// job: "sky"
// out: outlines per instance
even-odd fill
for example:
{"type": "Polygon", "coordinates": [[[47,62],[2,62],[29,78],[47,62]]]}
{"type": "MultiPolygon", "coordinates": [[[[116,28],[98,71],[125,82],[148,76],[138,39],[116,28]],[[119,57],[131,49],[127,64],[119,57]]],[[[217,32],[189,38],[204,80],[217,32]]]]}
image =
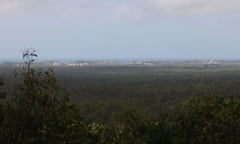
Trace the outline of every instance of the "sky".
{"type": "Polygon", "coordinates": [[[21,58],[23,49],[32,48],[36,49],[40,58],[47,59],[149,59],[240,59],[240,0],[0,0],[0,59],[13,58],[21,58]]]}

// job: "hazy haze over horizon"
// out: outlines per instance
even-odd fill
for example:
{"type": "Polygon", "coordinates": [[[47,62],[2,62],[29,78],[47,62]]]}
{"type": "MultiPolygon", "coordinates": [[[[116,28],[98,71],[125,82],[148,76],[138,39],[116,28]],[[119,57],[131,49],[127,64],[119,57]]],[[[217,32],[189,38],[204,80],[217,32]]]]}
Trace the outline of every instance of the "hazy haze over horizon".
{"type": "Polygon", "coordinates": [[[0,0],[0,59],[9,59],[21,58],[21,50],[31,47],[37,50],[39,57],[43,59],[88,59],[207,59],[240,59],[240,1],[236,0],[130,0],[123,0],[119,1],[113,0],[10,0],[0,0]]]}

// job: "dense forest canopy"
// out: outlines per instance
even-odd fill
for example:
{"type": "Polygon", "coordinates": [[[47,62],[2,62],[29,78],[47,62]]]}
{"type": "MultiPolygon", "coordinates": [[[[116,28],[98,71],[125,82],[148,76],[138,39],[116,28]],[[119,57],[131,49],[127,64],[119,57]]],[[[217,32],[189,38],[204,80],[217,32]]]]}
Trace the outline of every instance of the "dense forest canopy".
{"type": "Polygon", "coordinates": [[[111,143],[120,144],[141,144],[145,143],[154,144],[160,143],[167,144],[201,144],[210,143],[217,144],[222,143],[235,144],[240,143],[240,100],[239,98],[240,74],[238,70],[225,70],[214,67],[206,68],[200,72],[193,67],[191,71],[184,68],[160,68],[154,67],[150,68],[142,67],[82,67],[72,68],[38,69],[31,67],[36,55],[34,50],[30,49],[23,54],[25,64],[22,70],[15,70],[15,78],[11,78],[8,71],[13,71],[12,68],[4,69],[5,73],[0,73],[5,76],[0,81],[0,94],[1,98],[0,117],[0,142],[6,144],[28,144],[57,143],[61,144],[65,143],[70,144],[107,144],[111,143]]]}

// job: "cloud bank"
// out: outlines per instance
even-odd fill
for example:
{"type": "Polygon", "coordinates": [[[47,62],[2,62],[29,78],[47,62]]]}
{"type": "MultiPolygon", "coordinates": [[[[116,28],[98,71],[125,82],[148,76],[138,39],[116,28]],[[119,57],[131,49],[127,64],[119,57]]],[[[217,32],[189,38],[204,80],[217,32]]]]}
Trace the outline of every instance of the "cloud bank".
{"type": "Polygon", "coordinates": [[[37,0],[0,0],[0,15],[39,15],[59,17],[72,17],[82,19],[84,19],[98,16],[102,17],[109,16],[114,19],[119,19],[140,20],[152,15],[180,15],[178,14],[187,15],[204,15],[219,14],[227,12],[232,12],[237,11],[240,7],[240,0],[130,0],[132,1],[126,0],[101,0],[103,1],[95,0],[37,0]]]}
{"type": "Polygon", "coordinates": [[[240,8],[240,1],[238,0],[149,0],[150,6],[151,4],[154,8],[166,13],[182,13],[201,14],[210,14],[223,13],[223,12],[236,10],[240,8]]]}

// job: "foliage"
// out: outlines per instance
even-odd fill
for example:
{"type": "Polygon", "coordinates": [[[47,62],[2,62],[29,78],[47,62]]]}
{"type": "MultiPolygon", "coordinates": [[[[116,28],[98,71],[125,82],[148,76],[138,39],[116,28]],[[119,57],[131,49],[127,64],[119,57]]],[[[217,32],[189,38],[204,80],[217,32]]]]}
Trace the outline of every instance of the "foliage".
{"type": "MultiPolygon", "coordinates": [[[[72,103],[69,96],[60,91],[54,71],[51,69],[44,71],[42,69],[34,70],[31,65],[34,61],[36,51],[32,49],[27,49],[23,54],[25,64],[20,75],[22,79],[22,83],[15,86],[13,95],[6,103],[1,105],[0,110],[0,143],[7,144],[40,144],[44,143],[49,144],[155,144],[159,143],[164,144],[222,144],[235,144],[240,143],[240,98],[227,98],[212,96],[202,98],[194,97],[188,99],[179,110],[175,111],[168,115],[159,114],[158,119],[152,120],[143,111],[143,107],[147,104],[151,104],[157,101],[157,97],[150,98],[146,96],[148,92],[153,95],[158,92],[153,89],[149,89],[143,94],[141,90],[133,95],[139,94],[144,102],[135,109],[131,107],[126,107],[119,111],[111,121],[104,121],[96,120],[86,121],[81,114],[82,107],[74,103],[72,103]]],[[[87,107],[89,116],[93,112],[98,111],[100,115],[107,111],[110,111],[114,104],[109,108],[104,110],[94,107],[94,101],[93,104],[87,107]]],[[[111,94],[116,94],[115,89],[120,87],[108,87],[111,94]]],[[[101,101],[97,101],[100,108],[105,105],[101,101]]],[[[156,80],[154,78],[149,81],[156,84],[156,80]]],[[[157,112],[162,110],[153,108],[151,109],[157,112]]],[[[177,91],[169,90],[173,94],[178,93],[177,91]]],[[[121,78],[116,82],[124,83],[121,78]]],[[[142,88],[148,87],[148,85],[141,85],[142,88]]],[[[0,87],[4,84],[0,79],[0,87]]],[[[139,81],[134,81],[130,84],[138,83],[139,81]]],[[[7,95],[1,91],[1,96],[7,95]]],[[[91,89],[96,92],[94,87],[91,89]]],[[[174,100],[173,104],[178,103],[174,100]]],[[[106,94],[103,92],[98,94],[106,94]]],[[[171,100],[171,96],[167,97],[171,100]]],[[[139,80],[144,81],[145,79],[139,80]]]]}
{"type": "Polygon", "coordinates": [[[131,108],[126,108],[119,117],[120,123],[119,122],[120,130],[120,143],[124,144],[131,144],[146,143],[147,139],[147,135],[148,131],[147,127],[148,123],[145,119],[144,117],[143,117],[139,114],[133,109],[131,108]]]}
{"type": "MultiPolygon", "coordinates": [[[[1,91],[0,92],[0,99],[5,99],[6,97],[6,93],[1,91]]],[[[3,83],[2,79],[0,79],[0,87],[4,85],[4,81],[3,83]]]]}
{"type": "Polygon", "coordinates": [[[85,125],[82,124],[82,118],[79,113],[79,108],[74,104],[72,104],[67,96],[61,96],[58,92],[58,87],[56,79],[52,70],[47,70],[46,72],[36,71],[30,67],[32,62],[34,61],[33,56],[37,56],[28,51],[27,51],[23,56],[24,58],[27,57],[27,61],[25,61],[26,67],[23,68],[22,77],[23,75],[23,84],[16,86],[14,95],[13,99],[8,101],[5,109],[4,110],[5,115],[3,123],[1,127],[1,132],[0,139],[1,143],[10,144],[14,143],[18,144],[37,143],[81,143],[85,142],[84,138],[88,135],[85,125]]]}
{"type": "MultiPolygon", "coordinates": [[[[113,120],[114,113],[126,107],[135,107],[141,113],[145,115],[154,121],[157,121],[163,117],[171,115],[180,109],[183,103],[190,97],[194,96],[199,97],[212,96],[218,96],[226,98],[240,98],[240,71],[228,69],[230,67],[220,65],[214,66],[210,65],[208,69],[200,69],[196,67],[189,68],[167,67],[126,67],[122,66],[106,67],[53,67],[60,86],[69,88],[72,94],[71,99],[75,102],[81,104],[81,111],[86,121],[91,122],[97,121],[105,123],[113,120]]],[[[239,66],[235,65],[236,69],[239,69],[239,66]]]]}
{"type": "MultiPolygon", "coordinates": [[[[4,105],[0,104],[0,126],[2,126],[4,119],[5,116],[3,110],[4,112],[3,107],[3,106],[4,105]]],[[[4,100],[6,97],[6,93],[1,91],[0,92],[0,99],[4,100]]],[[[2,80],[1,78],[0,80],[0,87],[4,85],[3,81],[2,80]]]]}
{"type": "Polygon", "coordinates": [[[240,142],[240,115],[239,111],[240,109],[240,105],[239,100],[226,100],[220,97],[209,97],[202,102],[199,98],[195,98],[188,100],[181,112],[177,116],[175,122],[176,135],[176,139],[175,143],[190,143],[194,144],[211,143],[215,144],[222,143],[235,144],[240,142]]]}
{"type": "Polygon", "coordinates": [[[150,121],[145,119],[145,117],[138,113],[137,113],[135,109],[131,108],[127,108],[123,110],[117,115],[119,121],[112,123],[102,124],[94,122],[90,124],[89,125],[89,130],[92,135],[92,138],[94,138],[94,143],[103,144],[109,144],[107,143],[116,144],[146,144],[144,143],[152,144],[161,143],[165,144],[169,144],[171,139],[171,135],[166,126],[167,125],[162,122],[154,123],[150,121]]]}

